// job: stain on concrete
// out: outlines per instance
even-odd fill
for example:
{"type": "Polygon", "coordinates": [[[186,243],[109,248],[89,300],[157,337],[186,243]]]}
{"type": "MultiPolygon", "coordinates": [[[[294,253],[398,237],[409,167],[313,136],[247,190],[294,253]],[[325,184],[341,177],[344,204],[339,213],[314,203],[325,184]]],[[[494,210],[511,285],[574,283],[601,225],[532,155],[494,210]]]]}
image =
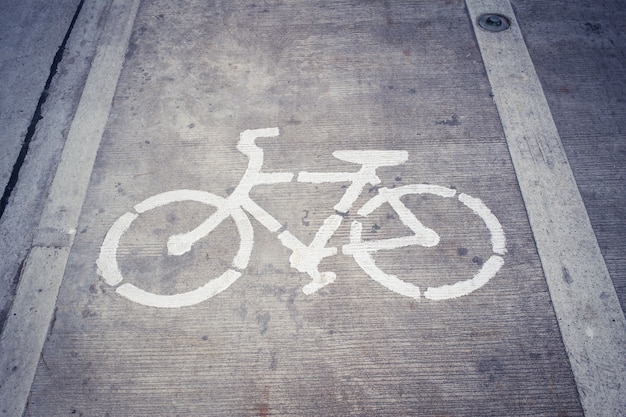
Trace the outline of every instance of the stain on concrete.
{"type": "Polygon", "coordinates": [[[586,22],[584,25],[587,32],[590,32],[594,34],[601,34],[603,31],[602,26],[600,23],[596,23],[586,22]]]}
{"type": "Polygon", "coordinates": [[[490,384],[494,383],[498,378],[500,374],[504,373],[504,368],[503,366],[497,357],[492,357],[490,358],[482,359],[477,362],[476,368],[478,372],[486,376],[489,383],[490,384]]]}
{"type": "Polygon", "coordinates": [[[449,118],[451,119],[447,119],[441,120],[436,122],[437,125],[456,126],[462,125],[461,124],[458,115],[454,114],[449,118]]]}
{"type": "Polygon", "coordinates": [[[563,278],[564,282],[568,284],[568,285],[573,283],[574,281],[569,272],[567,268],[563,267],[563,278]]]}
{"type": "Polygon", "coordinates": [[[263,335],[267,332],[271,318],[270,313],[266,312],[264,313],[257,314],[257,322],[261,328],[260,332],[262,336],[263,335]]]}

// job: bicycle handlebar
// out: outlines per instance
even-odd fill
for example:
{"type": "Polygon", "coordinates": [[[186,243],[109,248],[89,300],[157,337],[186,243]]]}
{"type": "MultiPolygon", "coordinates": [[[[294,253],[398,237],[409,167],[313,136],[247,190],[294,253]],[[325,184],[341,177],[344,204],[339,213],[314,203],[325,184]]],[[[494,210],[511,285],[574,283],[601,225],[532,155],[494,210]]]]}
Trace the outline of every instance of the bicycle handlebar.
{"type": "Polygon", "coordinates": [[[237,149],[241,152],[248,156],[256,150],[262,149],[255,144],[255,140],[260,137],[275,137],[279,135],[279,130],[277,126],[273,128],[269,128],[246,130],[240,133],[240,139],[237,145],[237,149]]]}

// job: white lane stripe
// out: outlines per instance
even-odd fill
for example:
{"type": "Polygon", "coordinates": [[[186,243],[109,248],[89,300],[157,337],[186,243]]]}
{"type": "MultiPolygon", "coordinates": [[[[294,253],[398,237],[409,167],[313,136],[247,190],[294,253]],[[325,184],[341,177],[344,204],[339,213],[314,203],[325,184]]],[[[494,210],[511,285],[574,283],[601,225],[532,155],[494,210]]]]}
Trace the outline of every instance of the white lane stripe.
{"type": "Polygon", "coordinates": [[[466,0],[481,53],[483,58],[524,200],[562,335],[578,388],[585,416],[620,416],[626,408],[626,321],[562,145],[541,86],[512,9],[508,0],[466,0]],[[497,33],[486,32],[475,24],[482,13],[500,13],[510,18],[512,23],[508,30],[497,33]]]}
{"type": "MultiPolygon", "coordinates": [[[[114,0],[109,9],[85,86],[71,126],[38,228],[42,230],[51,229],[67,231],[76,230],[96,155],[107,120],[132,29],[139,5],[140,0],[114,0]]],[[[23,415],[55,306],[60,286],[73,241],[74,234],[70,234],[71,238],[66,247],[34,247],[29,254],[12,307],[0,339],[0,369],[3,373],[3,379],[0,385],[0,411],[13,416],[23,415]]]]}

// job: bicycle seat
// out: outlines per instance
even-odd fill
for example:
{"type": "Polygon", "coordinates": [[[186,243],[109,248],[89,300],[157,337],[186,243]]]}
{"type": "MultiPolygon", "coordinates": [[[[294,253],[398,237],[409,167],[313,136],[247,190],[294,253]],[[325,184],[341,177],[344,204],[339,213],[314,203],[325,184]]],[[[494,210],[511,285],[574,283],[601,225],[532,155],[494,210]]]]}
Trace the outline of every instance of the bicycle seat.
{"type": "Polygon", "coordinates": [[[399,151],[361,150],[341,150],[333,152],[334,157],[343,161],[364,165],[389,166],[399,165],[405,162],[408,158],[408,151],[399,151]]]}

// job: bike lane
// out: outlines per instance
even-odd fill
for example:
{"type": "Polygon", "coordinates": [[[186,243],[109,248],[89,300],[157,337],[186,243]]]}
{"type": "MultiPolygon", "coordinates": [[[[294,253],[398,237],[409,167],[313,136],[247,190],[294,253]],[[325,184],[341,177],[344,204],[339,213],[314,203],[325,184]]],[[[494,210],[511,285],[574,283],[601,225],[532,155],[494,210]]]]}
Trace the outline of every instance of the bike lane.
{"type": "Polygon", "coordinates": [[[338,2],[333,5],[231,2],[213,6],[197,0],[173,7],[169,2],[143,1],[140,7],[87,192],[47,338],[28,401],[27,415],[486,415],[582,415],[582,410],[503,131],[465,3],[454,0],[436,8],[426,2],[379,4],[338,2]],[[122,282],[161,295],[187,293],[231,269],[230,286],[207,300],[188,306],[150,307],[115,292],[122,282]],[[285,245],[285,232],[307,245],[332,223],[336,231],[326,244],[338,253],[313,264],[322,272],[335,272],[335,282],[311,287],[312,279],[285,245]],[[229,207],[235,219],[227,217],[181,256],[168,255],[167,238],[194,229],[216,213],[216,206],[229,207]],[[381,156],[355,151],[402,151],[401,157],[375,170],[382,183],[367,184],[344,205],[337,203],[350,192],[350,174],[381,156]],[[358,244],[425,234],[421,225],[436,231],[440,241],[379,251],[355,260],[358,244]],[[262,162],[262,173],[281,173],[276,184],[239,183],[250,171],[250,161],[262,162]],[[377,270],[421,290],[410,294],[384,287],[377,270]],[[242,131],[265,128],[253,148],[238,146],[242,131]],[[100,260],[114,254],[120,282],[109,279],[100,260]],[[115,224],[121,225],[113,246],[104,241],[115,224]],[[449,285],[466,280],[469,290],[449,291],[449,285]],[[426,296],[428,288],[439,288],[446,299],[426,296]],[[399,200],[377,198],[401,189],[399,200]],[[488,263],[496,255],[505,262],[497,269],[488,263]]]}

